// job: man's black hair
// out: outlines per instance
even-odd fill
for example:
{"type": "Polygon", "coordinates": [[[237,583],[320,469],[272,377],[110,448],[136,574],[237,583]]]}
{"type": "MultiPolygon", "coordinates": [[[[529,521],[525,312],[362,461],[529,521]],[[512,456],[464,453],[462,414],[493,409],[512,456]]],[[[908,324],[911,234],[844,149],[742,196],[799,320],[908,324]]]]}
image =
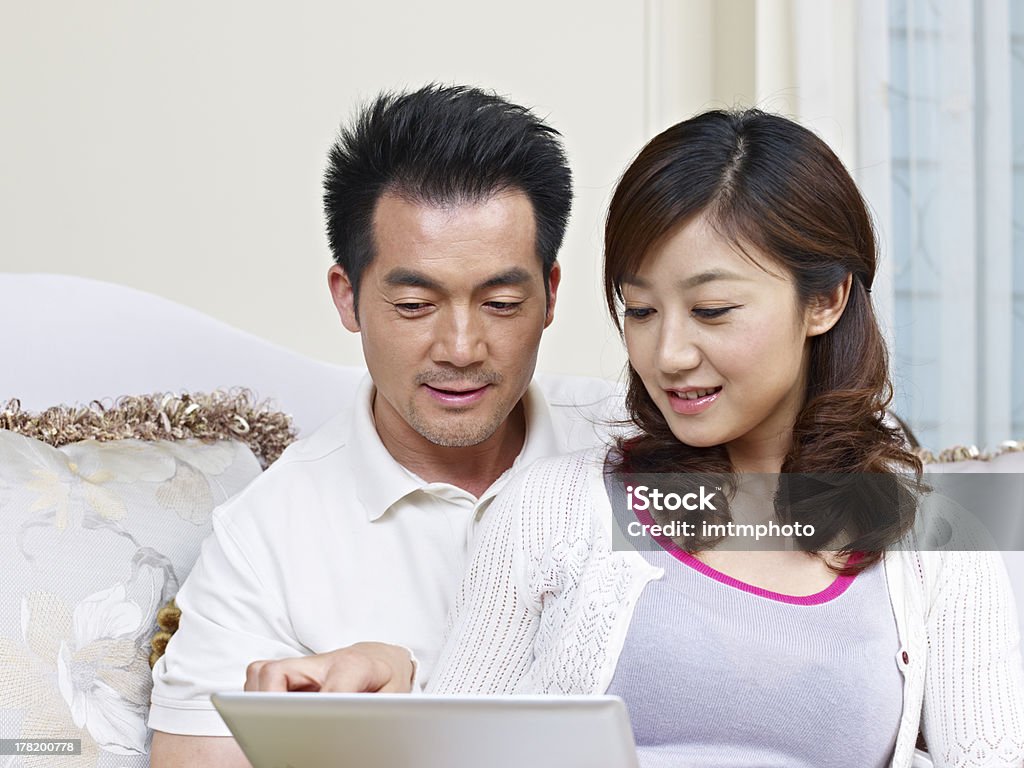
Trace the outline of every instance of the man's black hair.
{"type": "Polygon", "coordinates": [[[431,85],[409,93],[384,92],[360,111],[350,127],[343,127],[330,152],[324,179],[324,203],[329,243],[335,262],[344,269],[354,289],[356,301],[363,271],[374,257],[373,217],[377,201],[388,192],[416,202],[438,206],[480,202],[504,190],[520,190],[531,200],[536,226],[536,247],[547,291],[549,274],[563,240],[571,206],[572,181],[559,133],[525,108],[473,87],[431,85]]]}

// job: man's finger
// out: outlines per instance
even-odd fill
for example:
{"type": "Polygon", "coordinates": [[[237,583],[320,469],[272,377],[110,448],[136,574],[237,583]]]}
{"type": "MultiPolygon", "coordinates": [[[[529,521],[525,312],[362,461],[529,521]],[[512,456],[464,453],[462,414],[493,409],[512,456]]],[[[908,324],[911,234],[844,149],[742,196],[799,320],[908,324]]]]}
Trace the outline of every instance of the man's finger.
{"type": "Polygon", "coordinates": [[[321,688],[322,692],[354,693],[379,692],[392,681],[392,669],[386,664],[360,655],[354,654],[342,660],[337,661],[329,667],[321,688]]]}
{"type": "Polygon", "coordinates": [[[251,665],[247,671],[245,691],[274,692],[320,691],[320,680],[323,664],[315,657],[258,662],[251,665]]]}
{"type": "Polygon", "coordinates": [[[379,643],[360,643],[328,653],[296,658],[256,661],[248,665],[244,690],[266,692],[312,691],[331,692],[409,692],[414,668],[409,651],[402,647],[379,643]]]}
{"type": "Polygon", "coordinates": [[[381,670],[375,681],[383,683],[374,690],[384,693],[407,693],[411,691],[415,669],[409,649],[401,646],[376,642],[363,642],[350,646],[350,650],[356,651],[388,668],[386,679],[381,670]]]}
{"type": "Polygon", "coordinates": [[[389,682],[377,691],[381,693],[409,693],[411,690],[411,675],[401,674],[403,675],[395,675],[390,678],[389,682]]]}
{"type": "Polygon", "coordinates": [[[246,672],[246,678],[244,690],[248,692],[260,690],[259,685],[259,676],[262,669],[268,662],[264,660],[251,662],[247,667],[246,672]]]}

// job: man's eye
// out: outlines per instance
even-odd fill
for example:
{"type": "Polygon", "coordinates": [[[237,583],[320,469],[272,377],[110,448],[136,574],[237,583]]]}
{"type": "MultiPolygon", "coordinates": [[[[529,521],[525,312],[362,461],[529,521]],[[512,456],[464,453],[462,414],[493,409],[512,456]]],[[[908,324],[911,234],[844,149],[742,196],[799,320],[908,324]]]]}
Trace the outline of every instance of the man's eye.
{"type": "Polygon", "coordinates": [[[430,307],[430,304],[423,302],[406,302],[402,303],[397,303],[393,305],[398,311],[407,314],[414,314],[419,313],[430,307]]]}
{"type": "Polygon", "coordinates": [[[692,314],[701,319],[711,319],[720,318],[732,310],[738,308],[735,306],[724,306],[726,307],[704,308],[695,308],[692,310],[692,314]]]}
{"type": "Polygon", "coordinates": [[[484,304],[489,308],[497,311],[500,313],[509,313],[513,312],[519,308],[522,302],[514,301],[489,301],[484,304]]]}
{"type": "Polygon", "coordinates": [[[654,314],[655,310],[651,308],[643,307],[628,307],[624,309],[624,317],[636,320],[643,320],[654,314]]]}

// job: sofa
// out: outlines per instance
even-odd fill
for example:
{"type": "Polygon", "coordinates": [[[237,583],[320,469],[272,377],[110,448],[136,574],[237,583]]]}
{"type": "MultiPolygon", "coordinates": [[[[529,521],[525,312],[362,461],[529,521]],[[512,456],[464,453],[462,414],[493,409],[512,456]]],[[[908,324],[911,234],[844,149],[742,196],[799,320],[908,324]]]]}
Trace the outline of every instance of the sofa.
{"type": "MultiPolygon", "coordinates": [[[[135,768],[148,765],[149,732],[146,728],[151,656],[167,638],[168,604],[191,567],[209,530],[212,509],[253,480],[294,438],[309,433],[351,399],[364,371],[310,360],[169,301],[124,287],[69,276],[0,274],[0,319],[11,330],[0,378],[0,559],[4,568],[0,604],[0,739],[66,739],[79,741],[79,755],[25,754],[0,758],[1,766],[73,766],[77,768],[135,768]]],[[[1009,444],[985,456],[970,449],[927,455],[929,473],[1024,472],[1024,445],[1009,444]]],[[[583,380],[562,376],[540,376],[548,399],[573,407],[595,405],[574,400],[583,380]]],[[[1018,598],[1024,594],[1024,552],[1007,552],[1007,562],[1018,598]]],[[[610,415],[618,405],[612,384],[603,409],[610,415]]]]}

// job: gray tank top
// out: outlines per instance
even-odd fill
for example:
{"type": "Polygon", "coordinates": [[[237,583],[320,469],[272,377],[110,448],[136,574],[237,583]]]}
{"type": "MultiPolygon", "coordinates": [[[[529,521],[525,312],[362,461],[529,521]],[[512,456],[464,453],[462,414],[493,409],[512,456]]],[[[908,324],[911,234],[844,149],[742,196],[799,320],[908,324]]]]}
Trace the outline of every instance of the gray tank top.
{"type": "Polygon", "coordinates": [[[840,578],[822,593],[799,598],[771,593],[732,579],[677,549],[642,553],[652,564],[665,569],[665,577],[648,585],[638,600],[608,693],[623,697],[629,710],[642,768],[699,766],[703,768],[862,768],[887,765],[892,755],[902,710],[902,679],[895,659],[900,647],[881,563],[873,565],[854,578],[840,578]]]}

